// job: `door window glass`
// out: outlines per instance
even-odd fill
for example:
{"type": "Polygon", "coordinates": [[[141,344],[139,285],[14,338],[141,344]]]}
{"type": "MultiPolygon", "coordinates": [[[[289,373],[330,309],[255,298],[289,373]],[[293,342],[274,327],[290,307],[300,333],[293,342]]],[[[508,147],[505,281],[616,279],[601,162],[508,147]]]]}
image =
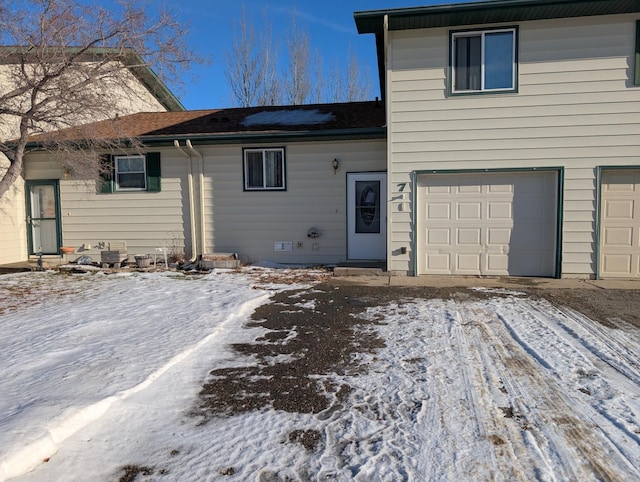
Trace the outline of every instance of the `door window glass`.
{"type": "Polygon", "coordinates": [[[356,181],[355,186],[355,210],[356,214],[355,218],[356,222],[355,229],[356,233],[380,233],[381,226],[380,211],[380,181],[356,181]]]}

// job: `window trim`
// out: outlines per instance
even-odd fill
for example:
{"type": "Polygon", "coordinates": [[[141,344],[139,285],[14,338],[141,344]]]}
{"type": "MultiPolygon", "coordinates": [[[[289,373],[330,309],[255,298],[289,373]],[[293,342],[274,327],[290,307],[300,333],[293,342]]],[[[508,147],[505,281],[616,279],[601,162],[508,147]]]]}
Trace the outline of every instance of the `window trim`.
{"type": "Polygon", "coordinates": [[[113,157],[114,183],[114,189],[116,192],[139,191],[147,191],[148,186],[147,175],[148,177],[146,156],[137,154],[135,155],[118,155],[113,157]],[[125,172],[118,172],[119,161],[125,159],[138,159],[142,161],[143,167],[143,171],[132,171],[131,173],[139,174],[142,173],[144,182],[143,187],[120,187],[119,178],[119,174],[125,174],[125,172]]]}
{"type": "Polygon", "coordinates": [[[634,68],[634,77],[633,82],[634,86],[640,86],[640,20],[636,20],[636,32],[635,45],[634,68]]]}
{"type": "Polygon", "coordinates": [[[97,192],[102,194],[111,193],[152,192],[161,192],[161,156],[160,152],[148,152],[144,154],[116,155],[105,154],[100,157],[100,162],[102,166],[97,185],[97,192]],[[117,185],[116,162],[116,157],[123,158],[140,157],[144,159],[145,179],[145,188],[119,188],[117,185]]]}
{"type": "Polygon", "coordinates": [[[448,92],[449,96],[482,95],[498,93],[518,93],[518,77],[519,55],[518,56],[519,37],[518,26],[502,26],[500,27],[478,28],[466,30],[460,30],[450,31],[449,46],[449,59],[448,92]],[[507,88],[498,88],[488,89],[484,87],[485,81],[485,35],[489,33],[499,33],[502,32],[508,32],[513,33],[513,42],[512,46],[513,52],[512,86],[507,88]],[[455,84],[454,80],[455,72],[455,38],[475,36],[473,35],[481,35],[481,88],[476,90],[455,90],[455,84]]]}
{"type": "Polygon", "coordinates": [[[287,191],[286,180],[286,153],[284,147],[263,147],[261,148],[243,148],[243,190],[249,192],[278,191],[287,191]],[[282,159],[282,186],[270,187],[266,186],[266,181],[265,177],[266,173],[265,164],[266,161],[265,152],[277,151],[281,153],[282,159]],[[248,171],[247,154],[253,152],[262,152],[263,174],[263,182],[261,187],[248,187],[248,179],[249,181],[248,171]]]}

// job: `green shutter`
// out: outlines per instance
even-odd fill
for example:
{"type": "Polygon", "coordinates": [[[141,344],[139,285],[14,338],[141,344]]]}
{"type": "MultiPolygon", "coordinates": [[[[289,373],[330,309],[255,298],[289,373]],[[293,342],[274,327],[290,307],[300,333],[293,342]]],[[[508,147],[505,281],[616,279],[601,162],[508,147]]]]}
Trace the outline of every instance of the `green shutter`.
{"type": "Polygon", "coordinates": [[[634,78],[634,85],[640,85],[640,21],[636,21],[636,31],[635,54],[634,78]]]}
{"type": "Polygon", "coordinates": [[[110,193],[114,192],[114,181],[113,183],[114,171],[113,156],[109,155],[102,155],[100,161],[100,166],[99,181],[98,192],[103,193],[110,193]]]}
{"type": "Polygon", "coordinates": [[[160,152],[154,152],[152,153],[147,153],[146,156],[147,182],[147,191],[152,192],[157,192],[161,191],[161,171],[160,152]]]}

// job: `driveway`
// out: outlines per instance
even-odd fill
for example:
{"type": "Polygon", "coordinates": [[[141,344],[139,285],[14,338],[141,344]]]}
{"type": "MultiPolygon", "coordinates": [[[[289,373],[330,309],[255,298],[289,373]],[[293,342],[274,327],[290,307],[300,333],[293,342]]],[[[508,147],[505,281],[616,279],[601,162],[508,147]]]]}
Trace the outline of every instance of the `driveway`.
{"type": "Polygon", "coordinates": [[[502,281],[498,286],[452,287],[382,287],[374,280],[353,282],[335,279],[309,289],[280,293],[253,313],[251,326],[266,328],[269,332],[252,343],[233,346],[236,351],[253,357],[255,364],[212,371],[200,394],[200,415],[209,419],[263,409],[316,414],[316,423],[293,430],[288,438],[305,446],[309,460],[300,467],[275,471],[274,480],[326,480],[487,480],[499,478],[510,480],[628,480],[640,478],[640,405],[637,398],[640,393],[640,292],[636,290],[606,290],[593,285],[583,289],[537,288],[534,281],[502,281]]]}

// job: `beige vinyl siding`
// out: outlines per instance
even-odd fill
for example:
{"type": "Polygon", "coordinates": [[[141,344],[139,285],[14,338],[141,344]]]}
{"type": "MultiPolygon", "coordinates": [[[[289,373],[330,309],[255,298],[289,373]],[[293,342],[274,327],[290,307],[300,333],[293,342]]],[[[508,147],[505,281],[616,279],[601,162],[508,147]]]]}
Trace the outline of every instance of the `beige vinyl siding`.
{"type": "Polygon", "coordinates": [[[563,276],[589,277],[595,275],[596,178],[597,166],[640,164],[640,116],[640,89],[633,87],[634,52],[637,14],[517,22],[519,37],[518,93],[446,96],[450,29],[431,29],[390,32],[387,81],[389,132],[389,195],[392,200],[400,194],[398,186],[406,182],[404,203],[394,202],[389,210],[391,241],[388,248],[391,270],[412,273],[414,254],[394,254],[402,246],[410,247],[406,235],[411,232],[411,172],[427,170],[504,169],[542,167],[564,167],[562,270],[563,276]]]}
{"type": "Polygon", "coordinates": [[[183,251],[185,242],[184,234],[188,228],[187,191],[181,188],[186,185],[186,171],[184,159],[179,157],[175,150],[161,150],[162,192],[130,192],[96,193],[94,182],[65,179],[57,166],[42,153],[29,155],[26,174],[28,180],[47,179],[60,179],[60,196],[63,245],[78,248],[85,244],[91,244],[91,249],[78,253],[89,255],[96,261],[100,260],[99,242],[126,242],[128,253],[131,257],[136,254],[154,254],[157,247],[166,247],[183,251]]]}
{"type": "Polygon", "coordinates": [[[336,263],[346,260],[346,172],[384,171],[386,167],[385,140],[353,141],[273,144],[272,147],[284,147],[286,163],[286,191],[243,191],[243,147],[270,147],[263,145],[248,144],[233,146],[199,148],[205,159],[207,252],[235,252],[246,262],[271,261],[281,263],[336,263]],[[274,252],[274,243],[278,241],[293,242],[292,252],[274,252]],[[313,227],[317,228],[321,235],[314,239],[307,238],[307,231],[313,227]],[[334,174],[332,162],[335,157],[340,163],[339,170],[334,174]]]}
{"type": "MultiPolygon", "coordinates": [[[[0,200],[0,264],[17,262],[26,259],[27,255],[26,226],[25,221],[26,216],[25,209],[25,204],[24,181],[21,177],[0,200]]],[[[0,161],[0,175],[4,173],[2,164],[0,161]]]]}

